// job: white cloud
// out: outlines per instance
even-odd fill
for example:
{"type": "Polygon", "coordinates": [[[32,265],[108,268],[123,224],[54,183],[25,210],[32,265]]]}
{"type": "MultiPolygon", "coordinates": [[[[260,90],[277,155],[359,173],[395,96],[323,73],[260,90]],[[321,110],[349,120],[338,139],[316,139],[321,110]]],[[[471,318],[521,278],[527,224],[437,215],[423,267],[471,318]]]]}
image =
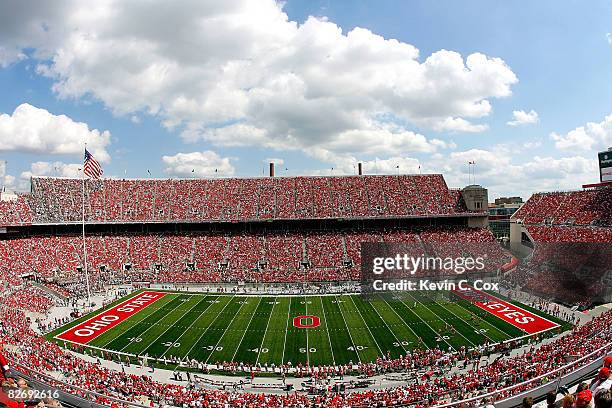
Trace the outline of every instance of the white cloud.
{"type": "Polygon", "coordinates": [[[532,158],[526,158],[521,155],[514,155],[503,146],[497,146],[490,150],[480,149],[473,149],[465,151],[454,152],[447,156],[440,155],[424,164],[424,171],[442,172],[450,187],[465,187],[468,183],[468,161],[476,161],[475,172],[476,182],[488,188],[490,198],[495,197],[520,194],[523,198],[528,198],[533,192],[580,188],[585,183],[596,182],[598,177],[597,164],[595,158],[589,159],[579,156],[572,156],[559,158],[536,156],[532,158]]]}
{"type": "Polygon", "coordinates": [[[609,44],[612,44],[612,33],[607,33],[606,36],[606,38],[609,44]]]}
{"type": "Polygon", "coordinates": [[[386,159],[379,159],[363,161],[363,171],[367,174],[395,174],[398,172],[401,174],[418,174],[420,170],[420,161],[414,158],[404,157],[391,157],[386,159]]]}
{"type": "Polygon", "coordinates": [[[53,162],[38,161],[31,164],[29,171],[22,172],[20,178],[26,180],[33,176],[54,176],[76,178],[82,177],[81,167],[82,165],[77,163],[67,164],[59,161],[53,162]]]}
{"type": "Polygon", "coordinates": [[[586,151],[590,151],[604,149],[612,146],[612,114],[605,117],[603,121],[598,123],[589,122],[585,125],[576,128],[563,135],[555,133],[551,133],[550,138],[555,141],[555,147],[561,150],[568,151],[573,151],[577,150],[586,151]]]}
{"type": "Polygon", "coordinates": [[[226,157],[221,157],[216,153],[212,151],[203,151],[201,152],[181,153],[171,156],[163,156],[162,160],[166,167],[164,171],[171,176],[182,177],[191,177],[230,176],[234,174],[235,170],[231,162],[232,158],[226,157]]]}
{"type": "Polygon", "coordinates": [[[536,141],[532,141],[523,143],[522,148],[525,150],[533,150],[538,148],[542,146],[542,142],[539,140],[534,140],[536,141]]]}
{"type": "Polygon", "coordinates": [[[535,124],[539,123],[539,117],[537,112],[533,110],[526,112],[522,110],[513,111],[513,116],[514,120],[507,122],[507,125],[515,127],[524,125],[535,124]]]}
{"type": "Polygon", "coordinates": [[[455,118],[449,117],[441,121],[435,121],[431,127],[435,130],[440,132],[445,131],[458,132],[475,133],[482,132],[488,130],[488,125],[482,124],[474,124],[462,118],[455,118]]]}
{"type": "Polygon", "coordinates": [[[328,19],[311,17],[301,24],[289,20],[280,2],[240,0],[205,2],[198,0],[133,2],[103,0],[95,3],[63,2],[55,8],[44,6],[32,13],[15,12],[0,3],[0,15],[14,15],[8,28],[0,27],[0,38],[7,38],[8,47],[15,52],[34,49],[33,57],[39,61],[38,72],[54,80],[53,90],[62,98],[95,98],[119,114],[148,114],[158,117],[167,128],[179,127],[185,141],[208,140],[217,145],[261,146],[282,149],[317,147],[342,152],[348,149],[353,154],[394,154],[388,149],[431,150],[426,139],[405,129],[405,122],[443,131],[482,132],[487,125],[470,123],[470,118],[483,118],[492,111],[491,100],[509,96],[518,78],[503,60],[476,53],[464,57],[457,52],[440,50],[422,59],[414,46],[394,39],[387,39],[359,26],[346,33],[328,19]],[[384,147],[376,150],[369,141],[382,138],[384,147]],[[49,35],[46,41],[37,28],[42,21],[49,35]],[[354,146],[346,141],[355,138],[354,146]]]}
{"type": "Polygon", "coordinates": [[[90,130],[87,124],[80,122],[76,122],[64,115],[55,115],[43,109],[25,103],[18,106],[12,114],[0,114],[0,152],[12,151],[49,154],[82,155],[85,141],[89,149],[99,162],[108,162],[111,158],[106,149],[110,142],[110,132],[106,131],[101,132],[96,129],[90,130]]]}
{"type": "Polygon", "coordinates": [[[333,153],[325,149],[314,148],[307,152],[309,155],[320,161],[329,165],[327,168],[311,171],[312,174],[319,175],[343,175],[357,174],[357,168],[358,162],[362,163],[364,174],[397,174],[399,165],[399,173],[404,174],[420,173],[420,163],[418,159],[398,155],[382,159],[378,157],[368,160],[358,159],[349,153],[337,154],[333,153]]]}

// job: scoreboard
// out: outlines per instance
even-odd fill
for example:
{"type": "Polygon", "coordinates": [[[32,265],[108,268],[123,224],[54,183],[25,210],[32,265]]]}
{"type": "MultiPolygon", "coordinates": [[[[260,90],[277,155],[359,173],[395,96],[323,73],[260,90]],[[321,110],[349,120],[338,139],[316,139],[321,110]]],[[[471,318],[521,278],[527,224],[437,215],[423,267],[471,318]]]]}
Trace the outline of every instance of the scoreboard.
{"type": "Polygon", "coordinates": [[[612,181],[612,149],[604,152],[600,152],[598,155],[600,174],[600,182],[608,182],[612,181]]]}

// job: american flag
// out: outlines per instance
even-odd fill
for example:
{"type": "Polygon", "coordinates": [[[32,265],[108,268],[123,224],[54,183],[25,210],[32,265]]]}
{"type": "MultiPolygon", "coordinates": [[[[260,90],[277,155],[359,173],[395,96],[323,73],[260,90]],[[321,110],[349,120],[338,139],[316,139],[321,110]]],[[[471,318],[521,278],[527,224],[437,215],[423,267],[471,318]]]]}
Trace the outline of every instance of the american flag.
{"type": "Polygon", "coordinates": [[[103,172],[103,171],[100,165],[87,149],[85,149],[84,162],[84,174],[89,177],[95,179],[99,179],[103,172]]]}

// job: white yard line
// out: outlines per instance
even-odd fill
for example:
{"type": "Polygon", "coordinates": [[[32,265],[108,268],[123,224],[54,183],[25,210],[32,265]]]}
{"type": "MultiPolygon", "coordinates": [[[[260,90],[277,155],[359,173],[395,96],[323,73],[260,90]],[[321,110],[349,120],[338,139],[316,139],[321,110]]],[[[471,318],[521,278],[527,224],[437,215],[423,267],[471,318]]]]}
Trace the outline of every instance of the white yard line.
{"type": "MultiPolygon", "coordinates": [[[[432,313],[441,321],[446,323],[444,319],[443,319],[436,313],[430,308],[428,306],[421,302],[415,297],[409,294],[416,302],[421,304],[422,306],[426,308],[432,313]]],[[[470,343],[471,345],[476,347],[477,345],[475,344],[467,338],[457,330],[454,331],[470,343]]]]}
{"type": "Polygon", "coordinates": [[[235,361],[235,358],[238,351],[241,345],[253,319],[262,300],[262,297],[260,297],[256,307],[254,311],[251,315],[249,322],[245,329],[240,341],[238,344],[234,353],[231,361],[235,361]]]}
{"type": "Polygon", "coordinates": [[[205,364],[208,364],[208,362],[212,356],[215,352],[221,341],[229,329],[229,328],[235,320],[244,306],[248,303],[248,300],[242,302],[238,310],[229,323],[208,357],[205,362],[205,364]]]}
{"type": "Polygon", "coordinates": [[[289,298],[289,305],[288,309],[286,326],[284,342],[283,347],[282,364],[286,363],[285,362],[286,341],[287,340],[288,328],[290,318],[291,308],[291,303],[293,298],[289,298]]]}
{"type": "Polygon", "coordinates": [[[223,312],[227,307],[231,303],[235,296],[232,296],[230,299],[218,314],[212,319],[210,323],[207,327],[193,344],[186,354],[183,356],[186,358],[188,357],[195,347],[200,341],[208,331],[210,327],[223,312]]]}
{"type": "MultiPolygon", "coordinates": [[[[309,329],[307,327],[306,330],[306,343],[307,365],[310,365],[310,357],[309,338],[309,332],[308,334],[309,329]]],[[[306,296],[304,295],[305,315],[308,315],[308,302],[306,296]]]]}
{"type": "Polygon", "coordinates": [[[351,295],[350,297],[352,302],[355,308],[368,331],[370,335],[374,341],[379,351],[379,356],[385,356],[384,352],[381,348],[376,339],[371,331],[369,326],[366,322],[362,314],[354,301],[353,297],[351,295]]]}
{"type": "Polygon", "coordinates": [[[355,343],[352,337],[352,335],[341,307],[340,308],[340,303],[337,296],[335,296],[335,299],[344,322],[352,344],[352,346],[355,352],[360,363],[361,363],[361,359],[355,343]]]}
{"type": "Polygon", "coordinates": [[[430,348],[419,335],[417,335],[415,331],[412,328],[398,313],[388,302],[383,296],[380,296],[380,297],[398,317],[409,330],[414,334],[417,339],[420,339],[422,344],[428,349],[430,349],[430,348]]]}
{"type": "Polygon", "coordinates": [[[265,339],[268,332],[269,324],[271,320],[271,318],[273,314],[277,304],[276,300],[276,296],[273,301],[273,307],[270,313],[269,317],[264,334],[262,337],[262,339],[256,361],[256,366],[259,362],[259,358],[261,354],[261,350],[262,350],[265,339]]]}
{"type": "MultiPolygon", "coordinates": [[[[136,338],[139,338],[153,328],[159,325],[158,323],[154,323],[154,324],[149,325],[149,327],[137,335],[136,338]]],[[[172,313],[180,307],[182,302],[181,302],[174,308],[170,310],[166,316],[171,313],[172,313]]],[[[120,349],[119,351],[122,351],[127,347],[134,343],[131,340],[130,342],[120,349]]],[[[142,321],[141,320],[138,324],[142,323],[142,321]]],[[[150,317],[152,315],[150,315],[146,318],[150,317]]],[[[179,295],[179,297],[181,296],[183,295],[179,295]]],[[[106,344],[105,347],[107,346],[106,344]]]]}
{"type": "MultiPolygon", "coordinates": [[[[158,337],[148,344],[146,348],[138,354],[142,354],[146,355],[146,351],[154,344],[166,333],[171,329],[177,327],[173,324],[170,324],[167,329],[162,332],[158,337]]],[[[184,313],[177,319],[174,321],[177,322],[181,319],[184,315],[188,313],[192,310],[198,305],[199,305],[202,300],[199,300],[188,310],[184,313]]],[[[193,295],[189,297],[189,301],[193,299],[193,295]]],[[[171,342],[175,344],[176,341],[171,342]]]]}
{"type": "MultiPolygon", "coordinates": [[[[431,325],[422,318],[419,314],[414,311],[412,311],[415,316],[416,316],[432,330],[437,336],[441,337],[442,335],[435,330],[431,325]]],[[[400,298],[399,297],[399,301],[404,304],[404,306],[410,310],[410,308],[405,302],[405,301],[400,298]]],[[[451,348],[456,351],[456,349],[447,341],[442,338],[443,341],[451,348]]],[[[420,303],[416,301],[415,299],[415,303],[420,303]]]]}
{"type": "MultiPolygon", "coordinates": [[[[200,318],[214,303],[210,303],[191,324],[192,325],[188,326],[185,330],[173,343],[175,343],[179,341],[193,326],[200,318]]],[[[158,358],[162,359],[171,348],[172,347],[168,347],[166,351],[158,358]]],[[[214,300],[218,299],[218,296],[215,297],[215,299],[207,299],[208,296],[205,296],[205,301],[214,300]]]]}
{"type": "Polygon", "coordinates": [[[331,350],[333,364],[334,366],[336,365],[335,360],[334,349],[332,345],[331,339],[327,323],[326,313],[325,312],[325,308],[323,304],[322,299],[321,297],[317,297],[319,300],[321,304],[321,308],[323,313],[323,318],[325,322],[325,329],[330,347],[330,352],[331,350]]]}
{"type": "Polygon", "coordinates": [[[370,304],[377,314],[386,327],[387,327],[392,334],[396,340],[400,348],[404,350],[404,354],[407,351],[403,346],[398,338],[395,333],[387,323],[386,321],[381,315],[375,306],[374,306],[371,301],[370,304]]]}
{"type": "MultiPolygon", "coordinates": [[[[455,303],[460,307],[465,310],[473,316],[481,320],[488,325],[493,328],[498,330],[498,331],[502,332],[506,335],[511,339],[515,338],[516,336],[509,333],[504,329],[500,328],[489,322],[479,316],[473,311],[469,309],[460,303],[455,303]]],[[[480,308],[472,303],[456,295],[454,296],[456,296],[460,299],[468,302],[473,306],[486,313],[489,315],[496,317],[498,317],[492,314],[491,314],[485,310],[480,308]]],[[[499,319],[500,321],[504,321],[505,322],[503,319],[499,319]]],[[[449,302],[453,300],[449,298],[449,302]]]]}
{"type": "Polygon", "coordinates": [[[478,332],[478,328],[477,328],[466,321],[458,315],[444,306],[444,304],[437,302],[438,304],[439,305],[450,313],[457,317],[458,319],[462,321],[466,324],[473,329],[476,334],[481,334],[488,339],[491,343],[495,343],[495,341],[490,338],[486,333],[482,333],[478,332]]]}

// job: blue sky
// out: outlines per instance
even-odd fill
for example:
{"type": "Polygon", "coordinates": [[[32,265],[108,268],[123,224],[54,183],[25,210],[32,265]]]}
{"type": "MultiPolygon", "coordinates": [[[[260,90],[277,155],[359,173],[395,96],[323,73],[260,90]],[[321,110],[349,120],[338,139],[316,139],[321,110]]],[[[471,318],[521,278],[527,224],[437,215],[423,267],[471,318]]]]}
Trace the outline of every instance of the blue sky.
{"type": "Polygon", "coordinates": [[[94,7],[67,0],[50,5],[34,2],[3,2],[0,6],[0,161],[0,178],[9,189],[27,189],[29,175],[77,175],[85,139],[110,177],[153,177],[260,176],[270,158],[280,163],[280,174],[352,174],[356,161],[364,161],[367,173],[403,173],[428,172],[443,173],[451,187],[467,185],[467,161],[476,161],[476,181],[489,188],[493,197],[520,194],[526,198],[535,191],[579,188],[584,183],[597,181],[596,152],[612,145],[612,3],[568,1],[508,2],[470,1],[324,1],[289,0],[281,5],[270,0],[213,2],[183,0],[174,2],[101,1],[94,7]]]}

